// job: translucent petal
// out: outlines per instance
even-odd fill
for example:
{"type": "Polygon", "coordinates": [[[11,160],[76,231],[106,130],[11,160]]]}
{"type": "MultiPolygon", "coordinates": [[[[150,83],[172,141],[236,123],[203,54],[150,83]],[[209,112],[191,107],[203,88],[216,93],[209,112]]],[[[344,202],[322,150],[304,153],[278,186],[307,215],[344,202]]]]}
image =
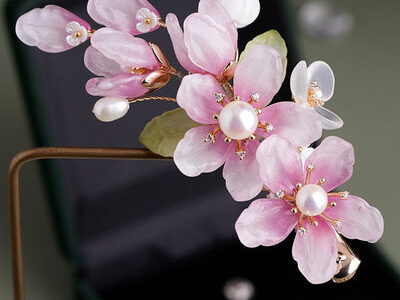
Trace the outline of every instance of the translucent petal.
{"type": "Polygon", "coordinates": [[[335,83],[335,79],[334,74],[332,70],[328,64],[322,61],[314,61],[308,68],[308,83],[315,81],[317,82],[318,86],[322,91],[322,99],[324,102],[329,100],[333,96],[335,83]]]}
{"type": "Polygon", "coordinates": [[[281,86],[281,81],[282,67],[281,58],[278,52],[272,47],[260,44],[255,46],[249,50],[249,53],[241,60],[236,69],[234,79],[234,94],[240,96],[242,101],[248,101],[253,93],[259,93],[259,101],[251,103],[254,107],[261,108],[265,107],[270,102],[281,86]]]}
{"type": "Polygon", "coordinates": [[[119,64],[113,60],[106,57],[102,53],[92,46],[87,48],[84,57],[84,62],[86,67],[94,74],[98,76],[111,77],[119,74],[123,72],[119,64]]]}
{"type": "MultiPolygon", "coordinates": [[[[16,34],[21,41],[30,46],[35,46],[45,52],[54,53],[62,52],[74,48],[67,42],[67,38],[70,33],[67,32],[67,25],[72,22],[76,22],[87,30],[91,27],[89,24],[74,14],[56,5],[48,5],[43,8],[36,8],[19,17],[16,24],[16,34]]],[[[70,41],[74,45],[80,43],[73,43],[70,41]]]]}
{"type": "Polygon", "coordinates": [[[242,28],[254,22],[258,16],[260,12],[260,0],[215,0],[221,3],[227,11],[234,22],[237,28],[242,28]]]}
{"type": "Polygon", "coordinates": [[[160,65],[148,43],[141,38],[135,37],[128,33],[115,30],[108,28],[103,28],[96,31],[91,38],[92,45],[104,55],[110,59],[114,60],[123,67],[127,67],[146,68],[152,70],[158,68],[160,65]]]}
{"type": "Polygon", "coordinates": [[[302,236],[297,233],[294,241],[292,251],[293,258],[297,261],[299,269],[309,282],[316,284],[320,284],[331,280],[335,273],[337,268],[336,260],[337,258],[337,241],[336,236],[332,227],[324,221],[319,222],[318,228],[313,226],[307,220],[303,222],[307,229],[307,233],[302,236]]]}
{"type": "Polygon", "coordinates": [[[192,73],[205,73],[202,69],[196,66],[190,59],[188,55],[188,51],[186,46],[184,42],[184,36],[183,31],[175,14],[169,13],[166,18],[167,29],[171,39],[176,56],[179,62],[183,68],[192,73]]]}
{"type": "Polygon", "coordinates": [[[249,207],[242,212],[235,225],[236,231],[240,240],[245,246],[253,248],[261,245],[266,246],[271,246],[279,243],[285,239],[293,230],[297,222],[297,217],[290,212],[290,205],[281,199],[259,199],[252,202],[249,207]]]}
{"type": "Polygon", "coordinates": [[[263,184],[259,175],[258,163],[255,154],[260,142],[257,140],[250,142],[246,145],[244,147],[246,154],[243,160],[238,159],[238,157],[235,151],[236,145],[233,141],[230,150],[229,148],[223,171],[223,176],[226,181],[226,187],[235,201],[246,201],[251,199],[258,195],[262,191],[263,184]]]}
{"type": "MultiPolygon", "coordinates": [[[[89,14],[94,21],[107,27],[121,31],[128,32],[134,35],[142,34],[135,26],[141,21],[137,19],[136,15],[139,10],[146,7],[148,9],[159,17],[158,11],[146,0],[89,0],[88,2],[87,9],[89,14]]],[[[150,29],[152,31],[160,27],[158,25],[150,29]]]]}
{"type": "Polygon", "coordinates": [[[290,86],[292,94],[295,99],[296,103],[297,103],[301,105],[306,106],[307,102],[308,77],[308,72],[306,62],[302,59],[295,67],[292,72],[290,79],[290,86]]]}
{"type": "Polygon", "coordinates": [[[330,130],[332,130],[337,129],[342,127],[344,123],[342,119],[337,115],[331,111],[323,107],[315,107],[313,108],[320,116],[321,122],[323,129],[330,130]]]}
{"type": "Polygon", "coordinates": [[[110,78],[93,78],[88,81],[86,85],[86,89],[89,94],[95,96],[110,96],[108,97],[116,96],[129,98],[138,97],[143,95],[149,91],[148,89],[142,86],[142,80],[144,79],[144,75],[130,74],[121,74],[110,78]]]}
{"type": "Polygon", "coordinates": [[[212,172],[224,164],[228,146],[224,141],[222,134],[218,133],[217,134],[215,143],[204,142],[204,140],[209,133],[213,130],[215,126],[199,126],[191,129],[187,131],[183,139],[178,144],[174,154],[174,161],[181,172],[187,176],[193,177],[205,173],[212,172]]]}
{"type": "Polygon", "coordinates": [[[214,75],[219,76],[228,64],[230,62],[235,60],[237,45],[237,35],[232,37],[232,31],[208,15],[198,13],[194,13],[187,17],[184,23],[184,38],[185,44],[188,50],[188,56],[192,62],[202,69],[214,75]]]}
{"type": "Polygon", "coordinates": [[[326,182],[321,186],[328,192],[329,192],[347,181],[351,177],[355,160],[354,151],[352,144],[338,137],[330,136],[323,140],[321,144],[313,151],[306,161],[305,166],[310,164],[315,165],[315,169],[311,172],[310,181],[312,183],[317,183],[321,178],[325,178],[326,182]]]}

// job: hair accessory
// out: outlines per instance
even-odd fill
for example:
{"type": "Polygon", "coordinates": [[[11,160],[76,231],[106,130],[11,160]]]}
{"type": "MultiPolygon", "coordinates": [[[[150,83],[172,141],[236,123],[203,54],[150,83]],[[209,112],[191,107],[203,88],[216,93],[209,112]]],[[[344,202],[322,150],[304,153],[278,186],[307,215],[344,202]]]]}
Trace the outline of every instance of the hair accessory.
{"type": "Polygon", "coordinates": [[[176,102],[179,107],[154,118],[144,128],[139,138],[143,145],[156,154],[173,158],[179,170],[187,176],[195,176],[216,170],[222,166],[227,189],[235,201],[248,201],[264,190],[268,196],[254,201],[242,213],[236,223],[236,230],[240,240],[246,247],[271,246],[284,240],[291,232],[296,231],[292,254],[304,276],[312,283],[317,284],[328,281],[343,282],[351,278],[361,262],[340,236],[375,242],[383,235],[383,217],[377,209],[368,205],[364,200],[345,191],[336,192],[336,188],[348,180],[353,172],[354,152],[351,144],[337,137],[327,137],[315,150],[308,146],[321,137],[323,129],[336,129],[343,126],[343,120],[324,106],[333,97],[335,77],[329,65],[321,60],[307,66],[304,60],[297,64],[290,77],[292,100],[269,105],[285,78],[287,63],[287,50],[285,42],[276,30],[270,30],[249,41],[243,51],[239,54],[237,29],[248,25],[254,21],[260,12],[260,0],[199,0],[198,12],[190,14],[181,27],[175,14],[168,14],[164,22],[157,10],[146,0],[88,0],[87,10],[92,19],[105,27],[94,29],[85,21],[69,11],[54,5],[33,9],[19,18],[16,25],[16,35],[26,44],[51,53],[66,51],[90,41],[84,56],[84,64],[96,77],[85,83],[88,94],[101,98],[94,104],[93,113],[98,120],[105,122],[115,121],[125,116],[133,103],[159,100],[176,102]],[[160,47],[137,36],[161,28],[165,28],[170,37],[178,61],[185,71],[180,71],[170,64],[160,47]],[[165,86],[172,78],[181,81],[176,98],[150,95],[150,93],[165,86]]]}

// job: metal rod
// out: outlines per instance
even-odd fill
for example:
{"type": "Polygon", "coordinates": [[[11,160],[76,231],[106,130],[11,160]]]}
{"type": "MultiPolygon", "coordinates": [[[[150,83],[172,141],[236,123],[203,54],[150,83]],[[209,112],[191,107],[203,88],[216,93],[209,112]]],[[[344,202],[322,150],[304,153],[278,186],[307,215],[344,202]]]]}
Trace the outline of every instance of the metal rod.
{"type": "Polygon", "coordinates": [[[9,182],[9,203],[12,263],[14,290],[14,299],[19,300],[24,300],[24,291],[22,247],[21,235],[19,181],[19,173],[22,166],[28,162],[36,160],[47,159],[105,159],[128,160],[168,160],[172,158],[163,157],[156,154],[147,149],[134,148],[130,149],[122,148],[80,148],[58,147],[44,147],[42,148],[36,148],[22,152],[16,155],[12,160],[9,167],[8,184],[9,182]]]}

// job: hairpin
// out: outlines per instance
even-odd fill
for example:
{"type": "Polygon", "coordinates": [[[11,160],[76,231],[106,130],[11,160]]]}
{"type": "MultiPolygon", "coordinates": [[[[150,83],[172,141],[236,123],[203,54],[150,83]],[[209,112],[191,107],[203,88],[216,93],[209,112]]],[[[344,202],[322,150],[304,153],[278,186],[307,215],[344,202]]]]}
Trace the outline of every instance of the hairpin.
{"type": "Polygon", "coordinates": [[[260,0],[199,0],[198,11],[187,16],[182,29],[175,14],[169,13],[164,22],[157,10],[146,0],[88,0],[87,10],[93,20],[104,27],[95,30],[85,21],[69,11],[54,5],[33,9],[19,18],[16,25],[17,36],[26,44],[51,53],[64,52],[91,40],[84,56],[84,64],[96,77],[86,82],[86,90],[90,95],[101,97],[93,107],[94,116],[102,122],[116,121],[128,113],[130,106],[138,102],[159,100],[176,102],[179,107],[156,117],[145,126],[139,138],[143,145],[157,154],[173,158],[176,165],[183,174],[194,177],[202,173],[213,172],[222,166],[227,189],[235,201],[249,201],[264,191],[267,197],[253,201],[242,213],[236,223],[236,231],[241,242],[247,247],[272,246],[284,240],[292,231],[296,231],[292,253],[302,274],[312,283],[319,284],[332,279],[336,282],[346,281],[354,275],[360,261],[340,236],[375,242],[383,235],[383,218],[379,211],[360,198],[345,191],[339,193],[334,190],[349,179],[353,172],[354,152],[351,144],[337,137],[328,137],[315,149],[308,147],[321,137],[323,129],[332,130],[343,126],[343,120],[324,106],[333,97],[335,80],[333,72],[327,63],[320,61],[313,62],[307,67],[306,61],[300,61],[293,70],[289,81],[293,100],[270,104],[285,78],[287,62],[286,43],[276,30],[270,30],[250,40],[240,54],[237,45],[238,33],[237,29],[248,25],[256,19],[260,11],[260,0]],[[161,28],[167,28],[177,59],[185,71],[180,71],[171,65],[159,46],[137,36],[161,28]],[[171,77],[181,81],[176,98],[148,95],[168,84],[171,77]]]}

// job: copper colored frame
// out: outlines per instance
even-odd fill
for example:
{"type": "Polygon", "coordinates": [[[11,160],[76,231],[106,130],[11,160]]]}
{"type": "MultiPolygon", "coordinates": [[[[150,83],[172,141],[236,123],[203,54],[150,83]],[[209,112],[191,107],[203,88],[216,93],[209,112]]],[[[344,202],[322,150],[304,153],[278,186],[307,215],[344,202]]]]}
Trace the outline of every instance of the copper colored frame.
{"type": "MultiPolygon", "coordinates": [[[[134,148],[130,149],[122,148],[80,148],[58,147],[43,147],[41,148],[36,148],[19,153],[12,160],[10,164],[8,181],[9,185],[9,197],[11,244],[12,267],[13,271],[14,297],[15,300],[24,300],[23,262],[22,255],[22,250],[20,212],[19,177],[19,173],[22,166],[27,162],[44,159],[100,159],[123,160],[170,160],[171,158],[162,157],[154,153],[147,149],[134,148]]],[[[360,261],[338,234],[338,244],[339,248],[338,261],[338,272],[332,280],[336,282],[343,282],[349,280],[355,273],[359,265],[360,261]]]]}

